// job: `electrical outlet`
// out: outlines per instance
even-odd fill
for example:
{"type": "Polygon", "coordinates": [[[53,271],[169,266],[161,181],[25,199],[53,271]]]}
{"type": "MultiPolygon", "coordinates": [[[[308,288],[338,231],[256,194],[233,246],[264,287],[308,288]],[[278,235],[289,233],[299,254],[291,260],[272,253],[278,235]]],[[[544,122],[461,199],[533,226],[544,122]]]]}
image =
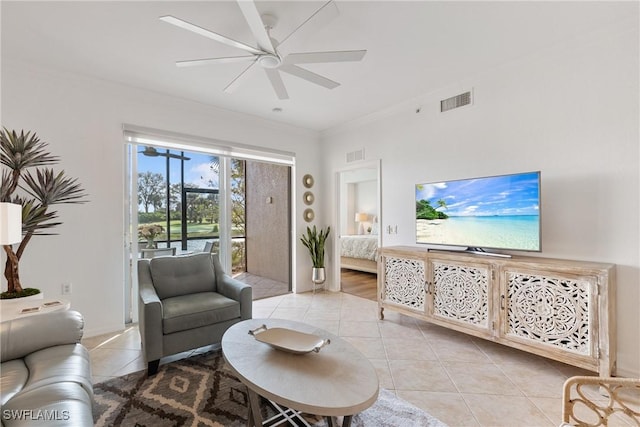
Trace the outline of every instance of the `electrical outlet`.
{"type": "Polygon", "coordinates": [[[72,283],[68,282],[64,282],[66,283],[62,283],[62,292],[60,292],[64,295],[67,295],[72,293],[72,283]]]}

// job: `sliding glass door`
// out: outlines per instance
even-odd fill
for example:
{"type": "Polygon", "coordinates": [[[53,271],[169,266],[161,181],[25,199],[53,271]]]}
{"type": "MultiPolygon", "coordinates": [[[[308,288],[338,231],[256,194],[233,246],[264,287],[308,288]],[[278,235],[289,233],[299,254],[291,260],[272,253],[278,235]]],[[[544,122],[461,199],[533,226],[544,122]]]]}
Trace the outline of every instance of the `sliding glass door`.
{"type": "Polygon", "coordinates": [[[137,319],[133,309],[137,289],[135,293],[136,260],[141,257],[150,258],[155,255],[182,254],[205,251],[218,253],[222,263],[228,271],[243,272],[246,264],[244,237],[246,214],[244,199],[244,161],[219,157],[193,151],[178,151],[150,145],[143,146],[131,144],[128,151],[130,155],[130,192],[132,201],[129,206],[130,258],[128,277],[129,286],[125,298],[127,322],[137,319]],[[175,251],[167,253],[167,248],[175,251]]]}
{"type": "Polygon", "coordinates": [[[125,280],[125,322],[137,321],[137,261],[141,258],[149,258],[160,252],[173,252],[177,255],[204,251],[217,253],[225,271],[255,287],[254,297],[270,296],[257,291],[259,287],[291,291],[291,235],[290,213],[291,205],[290,176],[294,158],[292,154],[280,152],[265,152],[248,146],[234,147],[215,145],[221,141],[192,137],[125,125],[126,155],[127,167],[125,215],[125,242],[127,249],[125,280]],[[154,229],[153,236],[149,236],[148,229],[154,229]]]}

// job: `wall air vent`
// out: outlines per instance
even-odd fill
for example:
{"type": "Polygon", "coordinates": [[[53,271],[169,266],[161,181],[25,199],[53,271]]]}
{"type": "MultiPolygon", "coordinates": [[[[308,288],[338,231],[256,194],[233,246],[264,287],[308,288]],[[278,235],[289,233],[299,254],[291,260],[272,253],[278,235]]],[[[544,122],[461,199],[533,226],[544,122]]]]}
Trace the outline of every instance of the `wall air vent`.
{"type": "Polygon", "coordinates": [[[347,163],[364,160],[364,148],[362,149],[347,153],[347,163]]]}
{"type": "Polygon", "coordinates": [[[441,112],[443,112],[460,107],[471,104],[471,91],[469,91],[440,101],[441,112]]]}

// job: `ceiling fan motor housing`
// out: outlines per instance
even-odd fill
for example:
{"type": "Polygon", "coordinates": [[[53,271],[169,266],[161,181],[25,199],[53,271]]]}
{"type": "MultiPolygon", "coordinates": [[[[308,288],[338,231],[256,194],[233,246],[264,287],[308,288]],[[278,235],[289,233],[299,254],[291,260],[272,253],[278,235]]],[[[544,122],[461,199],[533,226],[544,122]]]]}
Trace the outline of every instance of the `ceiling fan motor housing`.
{"type": "Polygon", "coordinates": [[[274,54],[264,54],[266,55],[261,55],[258,60],[258,63],[264,68],[272,69],[276,68],[280,66],[282,62],[281,58],[278,55],[274,54]]]}

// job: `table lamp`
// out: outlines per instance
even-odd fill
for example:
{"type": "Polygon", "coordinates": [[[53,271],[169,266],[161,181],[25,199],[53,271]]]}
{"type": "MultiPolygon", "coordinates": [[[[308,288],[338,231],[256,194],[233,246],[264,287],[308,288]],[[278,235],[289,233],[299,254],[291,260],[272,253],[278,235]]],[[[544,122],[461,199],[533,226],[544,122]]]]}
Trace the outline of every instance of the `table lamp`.
{"type": "Polygon", "coordinates": [[[0,245],[9,245],[20,242],[22,238],[22,205],[4,202],[0,204],[0,245]]]}
{"type": "Polygon", "coordinates": [[[364,222],[368,220],[368,214],[364,213],[356,213],[355,217],[355,221],[359,224],[358,229],[358,234],[364,234],[364,230],[363,223],[364,222]]]}

